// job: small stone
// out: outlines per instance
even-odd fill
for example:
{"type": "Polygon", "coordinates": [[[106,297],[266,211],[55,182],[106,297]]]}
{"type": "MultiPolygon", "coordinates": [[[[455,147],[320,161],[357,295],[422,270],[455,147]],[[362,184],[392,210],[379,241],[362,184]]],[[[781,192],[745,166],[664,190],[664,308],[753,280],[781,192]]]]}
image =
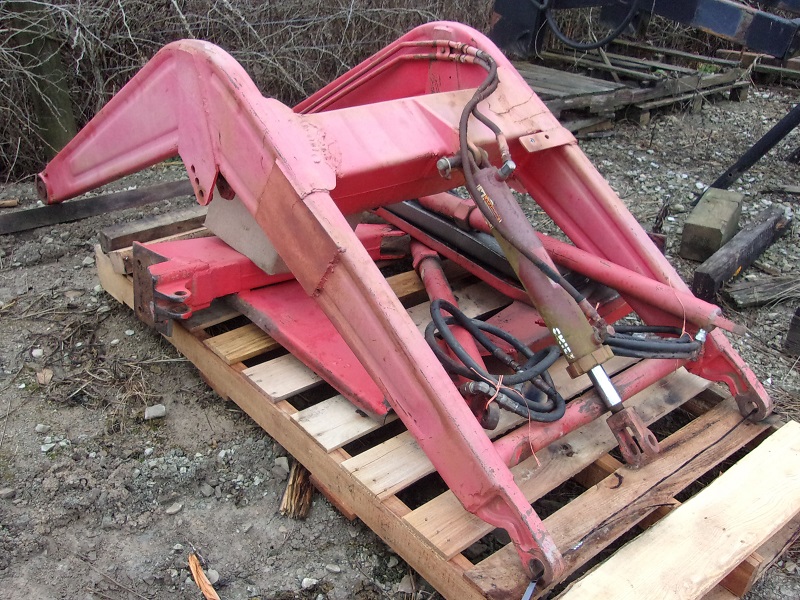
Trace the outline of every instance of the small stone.
{"type": "Polygon", "coordinates": [[[111,345],[115,345],[119,344],[120,340],[116,338],[114,339],[113,339],[108,343],[111,345]]]}
{"type": "Polygon", "coordinates": [[[91,266],[95,264],[95,259],[87,256],[83,259],[82,264],[84,266],[91,266]]]}
{"type": "Polygon", "coordinates": [[[150,406],[145,409],[144,418],[146,420],[150,420],[159,418],[163,418],[166,414],[166,407],[161,404],[155,404],[157,405],[150,406]]]}
{"type": "Polygon", "coordinates": [[[797,568],[797,564],[793,561],[789,560],[791,561],[786,561],[784,564],[784,569],[790,574],[795,572],[797,568]]]}
{"type": "Polygon", "coordinates": [[[341,571],[341,567],[335,564],[327,564],[325,567],[326,570],[331,573],[340,573],[341,571]]]}
{"type": "Polygon", "coordinates": [[[165,509],[165,513],[168,515],[172,515],[176,514],[182,510],[184,504],[176,502],[171,505],[165,509]]]}
{"type": "Polygon", "coordinates": [[[272,472],[275,477],[281,481],[287,480],[289,473],[289,463],[287,457],[279,457],[275,459],[273,469],[272,467],[272,472]]]}
{"type": "Polygon", "coordinates": [[[211,497],[214,493],[214,488],[207,483],[206,484],[205,482],[201,484],[199,489],[201,494],[205,497],[211,497]]]}
{"type": "Polygon", "coordinates": [[[51,429],[51,427],[47,425],[43,424],[37,424],[35,427],[35,432],[40,434],[44,434],[48,433],[51,429]]]}
{"type": "Polygon", "coordinates": [[[39,358],[43,357],[44,353],[43,349],[40,348],[36,348],[31,351],[32,358],[39,358]]]}
{"type": "Polygon", "coordinates": [[[8,487],[3,487],[5,488],[0,488],[0,499],[6,500],[13,499],[16,494],[16,489],[8,487]]]}
{"type": "Polygon", "coordinates": [[[399,564],[399,559],[395,556],[391,556],[388,561],[386,566],[390,569],[391,569],[395,567],[399,564]]]}
{"type": "Polygon", "coordinates": [[[50,451],[54,448],[55,448],[57,444],[55,443],[48,443],[41,445],[41,452],[46,453],[50,451]]]}
{"type": "Polygon", "coordinates": [[[154,452],[154,448],[150,447],[146,447],[143,453],[144,457],[148,457],[152,455],[154,452]]]}
{"type": "Polygon", "coordinates": [[[183,550],[184,548],[183,544],[177,543],[172,547],[173,551],[178,552],[183,550]]]}
{"type": "Polygon", "coordinates": [[[410,575],[406,573],[398,584],[397,589],[398,593],[411,594],[415,593],[413,582],[410,575]]]}
{"type": "Polygon", "coordinates": [[[670,210],[673,212],[684,212],[686,209],[685,205],[680,203],[677,203],[670,205],[670,210]]]}
{"type": "Polygon", "coordinates": [[[124,332],[126,336],[133,336],[135,333],[135,331],[131,329],[129,329],[124,332]]]}
{"type": "Polygon", "coordinates": [[[301,588],[305,590],[307,590],[312,588],[318,584],[318,580],[313,578],[312,578],[307,577],[302,580],[301,584],[301,588]]]}
{"type": "Polygon", "coordinates": [[[210,583],[213,585],[219,581],[220,577],[219,573],[215,570],[214,569],[210,569],[206,571],[206,575],[210,583]]]}

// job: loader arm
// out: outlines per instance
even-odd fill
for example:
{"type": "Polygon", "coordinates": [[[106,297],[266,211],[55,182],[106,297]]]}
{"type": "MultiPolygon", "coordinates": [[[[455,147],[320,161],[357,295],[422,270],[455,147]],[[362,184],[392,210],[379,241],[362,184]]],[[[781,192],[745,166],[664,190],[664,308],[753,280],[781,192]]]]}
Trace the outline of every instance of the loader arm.
{"type": "MultiPolygon", "coordinates": [[[[451,180],[441,177],[436,161],[459,152],[459,118],[485,74],[456,50],[464,45],[484,51],[495,60],[501,85],[479,106],[500,129],[518,166],[513,185],[530,193],[579,248],[684,292],[687,287],[564,129],[488,39],[463,25],[433,22],[417,28],[296,107],[295,111],[262,95],[240,65],[220,48],[200,41],[180,41],[166,46],[126,85],[38,176],[39,192],[48,203],[59,202],[179,153],[201,205],[237,195],[308,295],[315,299],[466,509],[495,526],[508,530],[528,574],[548,582],[557,579],[564,565],[554,542],[514,481],[509,470],[345,219],[345,215],[447,190],[462,183],[463,177],[455,170],[451,180]]],[[[765,415],[771,405],[762,387],[724,339],[715,332],[709,336],[714,360],[705,364],[702,358],[691,368],[712,379],[725,379],[738,397],[748,398],[765,415]]],[[[476,153],[485,152],[492,164],[501,162],[496,135],[484,123],[471,119],[469,142],[476,153]]],[[[678,325],[681,319],[652,304],[625,297],[647,323],[678,325]]]]}

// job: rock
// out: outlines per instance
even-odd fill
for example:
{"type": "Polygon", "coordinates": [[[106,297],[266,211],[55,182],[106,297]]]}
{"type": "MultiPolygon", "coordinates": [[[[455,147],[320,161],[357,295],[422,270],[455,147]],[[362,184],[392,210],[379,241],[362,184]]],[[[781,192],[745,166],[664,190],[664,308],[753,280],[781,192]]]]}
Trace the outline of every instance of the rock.
{"type": "Polygon", "coordinates": [[[15,498],[16,493],[16,489],[9,487],[0,488],[0,499],[6,500],[15,498]]]}
{"type": "Polygon", "coordinates": [[[135,331],[130,329],[126,330],[124,331],[126,332],[124,332],[126,336],[133,336],[135,333],[135,331]]]}
{"type": "Polygon", "coordinates": [[[415,591],[414,585],[410,575],[407,574],[406,573],[398,584],[397,589],[398,593],[413,594],[415,591]]]}
{"type": "Polygon", "coordinates": [[[87,256],[83,259],[82,264],[84,266],[91,266],[95,264],[95,259],[92,257],[87,256]]]}
{"type": "Polygon", "coordinates": [[[40,434],[44,434],[48,433],[51,429],[51,427],[47,425],[43,424],[37,424],[35,427],[35,432],[40,434]]]}
{"type": "Polygon", "coordinates": [[[206,484],[205,482],[201,484],[199,489],[201,494],[205,497],[211,497],[214,493],[214,488],[207,483],[206,484]]]}
{"type": "Polygon", "coordinates": [[[171,505],[165,509],[165,513],[168,515],[174,515],[181,511],[182,507],[183,509],[183,504],[181,503],[176,502],[171,505]]]}
{"type": "Polygon", "coordinates": [[[215,570],[214,569],[210,569],[206,571],[206,575],[210,583],[213,585],[219,581],[220,577],[219,573],[215,570]]]}
{"type": "Polygon", "coordinates": [[[399,564],[399,559],[395,556],[391,556],[388,561],[386,566],[390,569],[391,569],[395,567],[399,564]]]}
{"type": "Polygon", "coordinates": [[[113,339],[108,343],[111,345],[115,345],[119,344],[120,340],[116,338],[114,339],[113,339]]]}
{"type": "Polygon", "coordinates": [[[281,481],[287,480],[289,473],[289,463],[287,457],[279,457],[275,459],[273,469],[272,467],[272,472],[275,477],[281,481]]]}
{"type": "Polygon", "coordinates": [[[331,573],[340,573],[341,571],[341,567],[335,564],[327,564],[325,567],[326,571],[330,572],[331,573]]]}
{"type": "Polygon", "coordinates": [[[39,358],[43,357],[44,353],[43,349],[39,348],[36,348],[31,351],[31,356],[34,358],[39,358]]]}
{"type": "Polygon", "coordinates": [[[150,406],[145,409],[144,418],[146,420],[150,420],[159,418],[163,418],[166,414],[166,407],[161,404],[155,404],[157,405],[150,406]]]}
{"type": "MultiPolygon", "coordinates": [[[[797,568],[797,564],[793,561],[789,561],[785,562],[784,567],[784,568],[789,574],[794,573],[797,568]]],[[[1,494],[0,497],[2,497],[1,494]]]]}
{"type": "Polygon", "coordinates": [[[50,451],[54,448],[55,448],[57,444],[55,443],[46,443],[42,445],[41,446],[41,452],[46,453],[50,451]]]}
{"type": "Polygon", "coordinates": [[[302,580],[301,584],[301,588],[305,590],[307,590],[312,588],[318,584],[318,580],[313,578],[312,578],[307,577],[302,580]]]}

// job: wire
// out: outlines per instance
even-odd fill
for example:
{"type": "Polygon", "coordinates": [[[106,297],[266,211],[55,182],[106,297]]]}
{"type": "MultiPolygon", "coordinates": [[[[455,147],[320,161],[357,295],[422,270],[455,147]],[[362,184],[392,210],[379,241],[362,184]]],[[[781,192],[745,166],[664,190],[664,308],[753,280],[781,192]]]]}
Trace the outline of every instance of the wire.
{"type": "Polygon", "coordinates": [[[639,0],[633,0],[629,11],[623,21],[605,37],[597,41],[583,43],[568,37],[561,30],[552,13],[551,0],[543,0],[541,3],[534,0],[529,0],[537,9],[544,12],[546,22],[548,26],[557,39],[567,46],[574,49],[584,51],[592,50],[600,48],[615,40],[628,26],[636,15],[638,10],[639,0]]]}
{"type": "Polygon", "coordinates": [[[552,379],[547,371],[560,356],[560,351],[555,345],[535,353],[519,340],[507,332],[486,322],[470,318],[451,303],[438,298],[431,303],[431,322],[426,328],[424,337],[447,372],[471,380],[460,388],[463,394],[478,394],[494,398],[498,405],[526,418],[541,422],[553,422],[563,417],[566,405],[564,399],[555,389],[552,379]],[[451,324],[462,327],[482,346],[501,362],[513,370],[514,374],[498,375],[489,373],[468,353],[455,337],[450,329],[451,324]],[[521,365],[488,337],[487,333],[509,343],[527,361],[521,365]],[[437,334],[454,354],[458,361],[449,356],[439,344],[437,334]],[[443,312],[449,313],[451,317],[444,317],[443,312]]]}

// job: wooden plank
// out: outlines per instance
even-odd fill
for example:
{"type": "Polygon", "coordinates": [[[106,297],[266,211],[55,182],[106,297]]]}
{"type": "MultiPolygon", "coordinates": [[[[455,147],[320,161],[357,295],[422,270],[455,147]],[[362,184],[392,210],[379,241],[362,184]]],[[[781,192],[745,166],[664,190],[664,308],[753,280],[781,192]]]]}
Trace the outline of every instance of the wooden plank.
{"type": "MultiPolygon", "coordinates": [[[[535,501],[581,471],[615,447],[617,443],[613,434],[603,419],[598,419],[579,429],[568,434],[550,447],[512,468],[516,482],[529,502],[535,501]]],[[[410,513],[406,519],[448,559],[492,531],[492,527],[464,509],[452,492],[448,491],[410,513]]],[[[653,423],[707,387],[709,383],[682,369],[631,398],[624,404],[636,407],[639,414],[646,423],[653,423]]]]}
{"type": "Polygon", "coordinates": [[[791,58],[785,61],[776,58],[765,54],[738,50],[718,49],[715,54],[720,58],[735,61],[744,66],[749,66],[755,63],[758,65],[765,65],[782,68],[787,70],[800,71],[800,58],[791,58]]]}
{"type": "Polygon", "coordinates": [[[666,56],[671,56],[684,59],[688,61],[714,65],[722,67],[735,68],[739,66],[738,60],[732,60],[695,54],[669,48],[664,48],[617,38],[611,44],[624,47],[637,49],[657,54],[662,54],[666,56]]]}
{"type": "MultiPolygon", "coordinates": [[[[756,424],[742,418],[732,398],[728,398],[662,442],[659,458],[636,470],[626,465],[543,521],[563,554],[567,574],[574,572],[634,525],[661,506],[669,503],[675,494],[770,427],[774,422],[770,419],[756,424]]],[[[527,583],[513,546],[508,544],[465,574],[480,589],[488,595],[490,591],[498,598],[502,592],[512,597],[521,597],[527,583]]]]}
{"type": "Polygon", "coordinates": [[[589,574],[560,597],[564,600],[587,600],[613,597],[622,600],[630,598],[694,599],[711,590],[733,567],[744,559],[800,512],[800,423],[789,422],[707,487],[637,539],[619,550],[600,567],[589,574]]]}
{"type": "Polygon", "coordinates": [[[229,364],[241,362],[281,347],[278,343],[254,324],[250,323],[246,325],[223,333],[207,339],[204,342],[209,349],[229,364]]]}
{"type": "MultiPolygon", "coordinates": [[[[343,464],[354,476],[365,484],[378,498],[387,498],[434,471],[432,464],[410,433],[403,433],[347,460],[343,464]]],[[[592,386],[587,375],[572,380],[566,372],[566,362],[562,359],[549,369],[554,383],[567,400],[592,386]]],[[[491,439],[526,421],[524,418],[501,410],[503,417],[497,429],[487,433],[491,439]]],[[[616,357],[606,363],[606,368],[611,375],[637,361],[616,357]]]]}
{"type": "MultiPolygon", "coordinates": [[[[797,527],[789,529],[795,522],[791,522],[738,565],[722,579],[719,586],[737,598],[743,596],[750,590],[770,561],[781,553],[790,539],[798,534],[797,527]]],[[[624,465],[609,455],[604,455],[572,479],[587,488],[597,484],[624,465]]],[[[671,499],[670,504],[662,506],[657,509],[638,523],[638,527],[645,529],[650,527],[664,518],[682,504],[678,500],[671,499]]]]}
{"type": "Polygon", "coordinates": [[[729,284],[723,288],[723,294],[738,308],[747,308],[792,299],[800,298],[800,284],[796,276],[774,278],[772,277],[765,279],[736,281],[729,284]]]}
{"type": "Polygon", "coordinates": [[[242,371],[245,377],[266,395],[273,402],[283,400],[322,383],[322,379],[290,353],[246,369],[242,371]]]}
{"type": "Polygon", "coordinates": [[[131,246],[134,241],[143,243],[192,230],[202,227],[208,209],[204,206],[196,205],[187,208],[158,215],[154,215],[129,223],[120,223],[102,230],[99,234],[101,248],[107,253],[111,251],[131,246]]]}
{"type": "Polygon", "coordinates": [[[321,446],[328,452],[335,450],[360,437],[396,420],[397,416],[393,413],[388,414],[384,417],[379,418],[369,415],[358,409],[349,401],[341,395],[337,395],[320,403],[298,412],[291,417],[321,446]]]}
{"type": "Polygon", "coordinates": [[[74,221],[114,211],[137,207],[172,198],[194,195],[191,184],[187,179],[149,187],[106,194],[94,197],[67,201],[62,203],[18,211],[0,215],[0,235],[29,230],[45,226],[74,221]]]}
{"type": "Polygon", "coordinates": [[[759,214],[752,223],[743,229],[695,270],[692,286],[693,293],[698,297],[705,300],[711,300],[726,281],[751,265],[761,254],[774,241],[789,230],[792,220],[791,212],[782,206],[773,206],[759,214]]]}
{"type": "Polygon", "coordinates": [[[196,333],[207,328],[230,320],[240,315],[240,313],[231,307],[222,299],[215,299],[208,308],[202,310],[195,313],[188,319],[182,323],[183,327],[192,333],[196,333]]]}
{"type": "Polygon", "coordinates": [[[664,80],[666,75],[659,75],[627,68],[607,65],[600,60],[593,57],[586,56],[568,55],[545,51],[539,54],[545,59],[577,66],[615,73],[634,79],[650,82],[656,82],[664,80]]]}

